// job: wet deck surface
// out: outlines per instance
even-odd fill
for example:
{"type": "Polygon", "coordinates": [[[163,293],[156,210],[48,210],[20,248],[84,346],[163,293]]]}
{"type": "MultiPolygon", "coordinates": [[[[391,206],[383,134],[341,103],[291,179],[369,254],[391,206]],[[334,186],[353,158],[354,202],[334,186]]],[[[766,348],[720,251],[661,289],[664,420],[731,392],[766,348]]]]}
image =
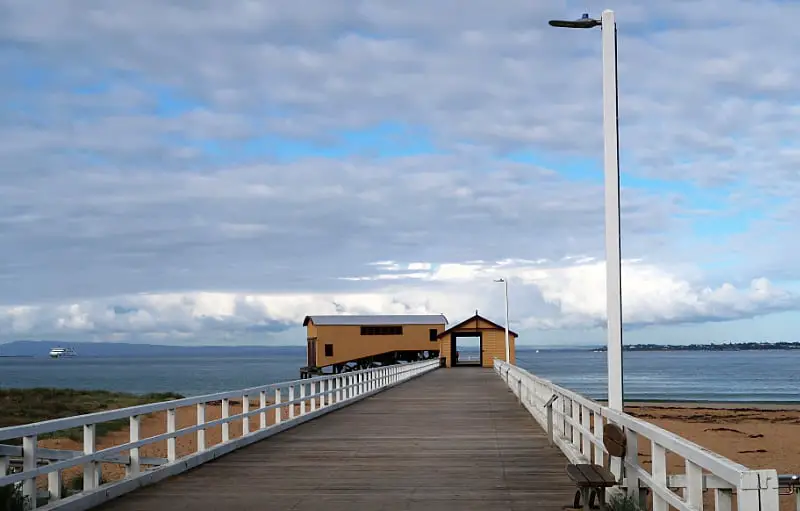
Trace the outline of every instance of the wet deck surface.
{"type": "Polygon", "coordinates": [[[227,455],[188,472],[128,494],[95,509],[110,510],[217,510],[244,509],[305,511],[418,510],[521,510],[560,511],[571,503],[575,488],[566,476],[566,459],[557,448],[548,446],[545,434],[492,370],[479,368],[441,369],[227,455]]]}

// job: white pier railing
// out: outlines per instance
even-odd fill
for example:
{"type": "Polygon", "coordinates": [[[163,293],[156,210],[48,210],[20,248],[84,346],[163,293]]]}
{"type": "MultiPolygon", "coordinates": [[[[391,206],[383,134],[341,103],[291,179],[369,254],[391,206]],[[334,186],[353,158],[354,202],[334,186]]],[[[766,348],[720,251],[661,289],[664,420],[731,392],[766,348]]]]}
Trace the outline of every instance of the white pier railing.
{"type": "Polygon", "coordinates": [[[530,373],[525,370],[496,359],[493,364],[496,371],[531,414],[548,433],[551,442],[559,447],[571,463],[592,463],[609,466],[627,493],[642,502],[646,499],[647,489],[652,495],[652,510],[657,511],[694,511],[703,510],[705,490],[713,491],[714,511],[779,511],[779,479],[776,470],[752,470],[652,424],[625,413],[618,412],[530,373]],[[603,443],[603,426],[610,422],[622,427],[626,433],[627,453],[625,460],[609,458],[603,443]],[[682,458],[685,469],[681,474],[670,474],[667,463],[667,452],[682,458]],[[652,460],[650,469],[643,467],[639,459],[639,448],[645,443],[649,444],[652,460]]]}
{"type": "Polygon", "coordinates": [[[37,508],[37,500],[48,501],[41,509],[78,510],[88,509],[117,496],[190,469],[232,451],[357,401],[439,367],[439,359],[318,377],[168,401],[0,429],[0,487],[11,485],[20,489],[27,509],[37,508]],[[73,451],[39,448],[39,436],[81,427],[83,434],[83,451],[73,451]],[[121,420],[129,420],[129,442],[97,450],[96,424],[121,420]],[[77,468],[83,472],[82,490],[71,496],[62,495],[62,471],[77,468]],[[162,412],[165,419],[164,433],[144,438],[139,437],[143,418],[162,412]],[[101,464],[119,464],[125,466],[125,475],[119,480],[103,484],[101,464]],[[177,410],[186,407],[196,408],[194,425],[178,428],[177,410]],[[140,455],[143,447],[166,442],[166,458],[148,458],[140,455]],[[188,453],[179,453],[177,437],[196,434],[195,449],[188,453]],[[208,446],[206,433],[217,426],[221,427],[221,443],[208,446]],[[220,418],[206,421],[207,408],[221,404],[220,418]],[[241,399],[241,413],[230,414],[232,401],[241,399]],[[241,435],[233,438],[231,425],[241,423],[241,435]],[[22,445],[10,445],[7,441],[20,439],[22,445]],[[258,426],[251,426],[251,418],[258,417],[258,426]],[[251,398],[258,399],[258,406],[251,407],[251,398]],[[47,490],[37,488],[46,484],[47,490]]]}

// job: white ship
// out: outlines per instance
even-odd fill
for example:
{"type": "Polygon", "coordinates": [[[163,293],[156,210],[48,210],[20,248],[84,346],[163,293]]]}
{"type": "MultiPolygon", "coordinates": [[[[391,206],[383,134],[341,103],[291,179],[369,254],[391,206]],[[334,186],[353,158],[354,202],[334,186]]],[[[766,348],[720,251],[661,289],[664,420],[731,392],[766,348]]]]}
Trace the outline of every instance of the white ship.
{"type": "Polygon", "coordinates": [[[77,353],[71,348],[65,348],[58,347],[50,349],[49,355],[51,358],[72,357],[77,356],[77,353]]]}

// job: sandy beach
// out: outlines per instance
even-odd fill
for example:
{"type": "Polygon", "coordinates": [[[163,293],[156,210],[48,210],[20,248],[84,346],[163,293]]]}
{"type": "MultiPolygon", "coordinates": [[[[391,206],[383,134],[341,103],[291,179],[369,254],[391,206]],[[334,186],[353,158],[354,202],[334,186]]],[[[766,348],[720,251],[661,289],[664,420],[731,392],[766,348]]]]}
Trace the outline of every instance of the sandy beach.
{"type": "MultiPolygon", "coordinates": [[[[775,468],[779,474],[800,473],[800,444],[796,440],[800,434],[800,405],[703,404],[683,403],[633,403],[625,409],[631,414],[681,436],[741,464],[753,469],[775,468]]],[[[683,459],[673,455],[668,457],[668,470],[672,473],[684,473],[683,459]]],[[[650,445],[641,441],[639,447],[640,462],[649,469],[650,445]]],[[[795,510],[793,496],[781,496],[781,511],[795,510]]],[[[708,491],[705,499],[709,509],[713,509],[713,494],[708,491]]]]}

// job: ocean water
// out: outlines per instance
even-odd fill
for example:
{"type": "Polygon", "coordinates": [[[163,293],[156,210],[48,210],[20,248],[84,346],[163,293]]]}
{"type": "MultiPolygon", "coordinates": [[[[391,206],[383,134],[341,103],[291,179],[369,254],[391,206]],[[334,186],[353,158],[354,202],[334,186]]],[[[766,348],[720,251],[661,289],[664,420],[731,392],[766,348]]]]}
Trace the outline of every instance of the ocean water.
{"type": "MultiPolygon", "coordinates": [[[[121,391],[139,393],[171,391],[190,396],[296,379],[304,362],[305,350],[300,347],[296,352],[283,350],[271,356],[174,357],[108,358],[81,357],[60,359],[38,358],[0,358],[0,388],[44,386],[121,391]]],[[[625,400],[636,400],[750,402],[800,402],[800,351],[695,352],[624,352],[625,400]]],[[[517,363],[533,373],[594,399],[606,399],[606,354],[589,351],[520,350],[517,354],[517,363]]]]}
{"type": "MultiPolygon", "coordinates": [[[[800,402],[800,351],[733,351],[623,352],[624,396],[626,401],[662,401],[775,402],[800,402]]],[[[517,355],[517,364],[535,374],[594,399],[607,399],[607,372],[606,353],[546,351],[533,352],[520,350],[517,355]]]]}

